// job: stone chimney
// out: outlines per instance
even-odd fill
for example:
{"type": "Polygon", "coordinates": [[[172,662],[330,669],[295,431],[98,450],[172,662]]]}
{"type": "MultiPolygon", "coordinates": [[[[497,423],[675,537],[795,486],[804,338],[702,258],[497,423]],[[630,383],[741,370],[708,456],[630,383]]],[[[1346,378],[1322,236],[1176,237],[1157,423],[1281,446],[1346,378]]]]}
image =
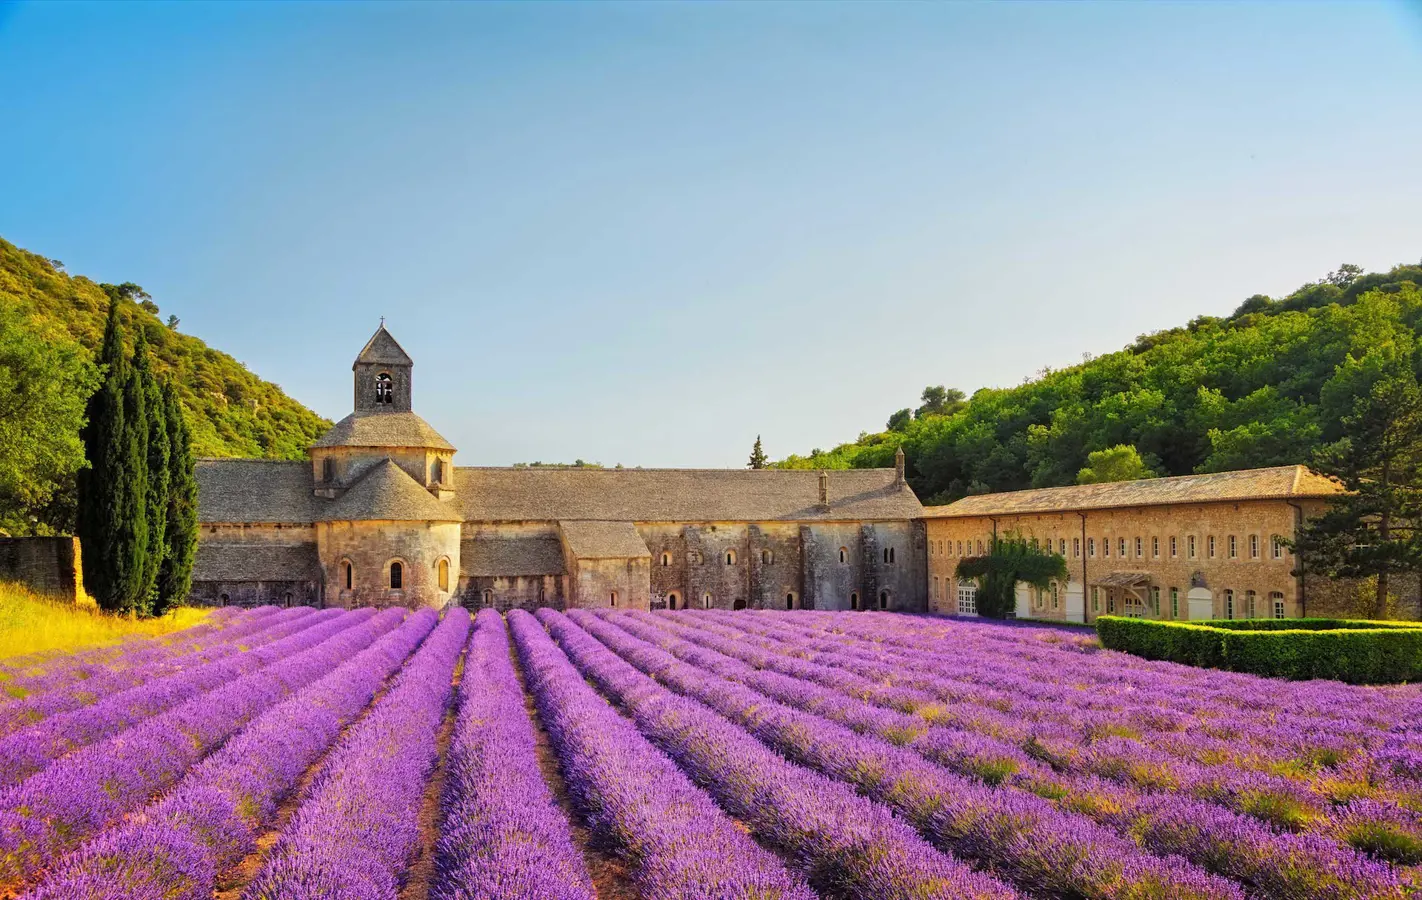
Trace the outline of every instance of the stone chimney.
{"type": "Polygon", "coordinates": [[[896,473],[895,480],[895,486],[899,488],[906,486],[905,469],[905,456],[901,445],[896,451],[895,458],[895,469],[896,473]]]}
{"type": "Polygon", "coordinates": [[[829,476],[827,471],[821,471],[819,475],[819,505],[822,511],[827,511],[830,509],[829,492],[829,476]]]}

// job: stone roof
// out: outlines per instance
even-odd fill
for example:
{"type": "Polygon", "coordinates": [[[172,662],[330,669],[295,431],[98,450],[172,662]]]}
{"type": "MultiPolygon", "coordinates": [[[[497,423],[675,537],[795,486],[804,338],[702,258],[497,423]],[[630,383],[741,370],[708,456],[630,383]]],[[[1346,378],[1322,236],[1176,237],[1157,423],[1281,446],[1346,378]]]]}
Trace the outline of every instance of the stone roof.
{"type": "Polygon", "coordinates": [[[396,365],[413,365],[413,361],[394,338],[389,333],[382,322],[360,353],[353,364],[353,369],[359,364],[396,365]]]}
{"type": "Polygon", "coordinates": [[[418,415],[412,412],[367,411],[352,413],[335,424],[315,442],[314,447],[403,447],[448,450],[452,452],[455,448],[418,415]]]}
{"type": "Polygon", "coordinates": [[[522,538],[469,539],[461,542],[460,557],[460,573],[464,576],[528,576],[564,574],[565,568],[561,543],[554,535],[522,538]]]}
{"type": "Polygon", "coordinates": [[[1304,466],[1296,465],[1206,474],[1148,479],[1124,482],[1072,486],[969,496],[949,505],[925,508],[923,517],[943,518],[1061,512],[1129,507],[1273,499],[1321,498],[1340,493],[1343,489],[1336,481],[1312,472],[1304,466]]]}
{"type": "Polygon", "coordinates": [[[316,544],[276,545],[253,543],[214,543],[199,541],[192,580],[218,582],[284,581],[320,581],[322,577],[316,544]]]}
{"type": "Polygon", "coordinates": [[[650,558],[650,553],[643,539],[630,522],[601,521],[560,521],[559,525],[563,540],[574,557],[581,559],[607,559],[650,558]]]}
{"type": "Polygon", "coordinates": [[[579,468],[491,468],[455,467],[456,499],[467,521],[521,521],[724,522],[901,520],[920,517],[923,507],[910,489],[896,486],[893,469],[836,470],[828,473],[830,507],[827,511],[819,506],[819,471],[806,470],[595,469],[579,468]]]}
{"type": "Polygon", "coordinates": [[[369,469],[339,497],[322,505],[315,517],[316,521],[406,521],[451,522],[461,521],[459,512],[452,503],[444,503],[437,499],[388,457],[369,469]]]}
{"type": "Polygon", "coordinates": [[[199,490],[198,514],[199,522],[309,524],[313,521],[313,486],[311,463],[301,462],[242,459],[201,459],[196,462],[195,472],[199,490]]]}

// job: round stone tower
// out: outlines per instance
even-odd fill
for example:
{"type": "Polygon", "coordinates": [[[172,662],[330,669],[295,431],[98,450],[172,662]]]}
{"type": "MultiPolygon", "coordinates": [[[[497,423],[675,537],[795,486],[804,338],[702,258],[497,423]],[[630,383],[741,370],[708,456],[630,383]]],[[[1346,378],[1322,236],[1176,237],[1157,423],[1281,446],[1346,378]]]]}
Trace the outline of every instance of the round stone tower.
{"type": "Polygon", "coordinates": [[[412,361],[382,324],[353,363],[354,412],[337,423],[310,448],[314,485],[318,550],[325,579],[327,603],[349,607],[373,605],[445,606],[458,584],[461,516],[455,501],[453,447],[412,410],[412,361]]]}

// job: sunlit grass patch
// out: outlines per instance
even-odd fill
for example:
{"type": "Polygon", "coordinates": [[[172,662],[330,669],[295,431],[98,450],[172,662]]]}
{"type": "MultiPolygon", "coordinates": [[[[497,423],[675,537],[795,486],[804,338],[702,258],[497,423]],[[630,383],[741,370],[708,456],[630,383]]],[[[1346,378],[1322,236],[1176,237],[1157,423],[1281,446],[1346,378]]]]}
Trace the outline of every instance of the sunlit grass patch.
{"type": "Polygon", "coordinates": [[[156,637],[194,626],[209,616],[209,610],[181,607],[166,615],[147,620],[106,614],[90,604],[74,604],[38,593],[16,583],[0,582],[0,659],[46,651],[68,652],[84,648],[114,643],[130,637],[156,637]]]}

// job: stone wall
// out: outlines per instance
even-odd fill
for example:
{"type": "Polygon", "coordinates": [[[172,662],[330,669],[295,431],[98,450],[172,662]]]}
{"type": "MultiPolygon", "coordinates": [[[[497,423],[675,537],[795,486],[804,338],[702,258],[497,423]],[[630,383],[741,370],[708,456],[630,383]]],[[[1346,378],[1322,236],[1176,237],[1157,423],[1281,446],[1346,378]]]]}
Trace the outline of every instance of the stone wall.
{"type": "Polygon", "coordinates": [[[37,592],[75,602],[82,596],[82,567],[79,541],[76,537],[0,537],[0,580],[17,581],[37,592]]]}
{"type": "Polygon", "coordinates": [[[562,611],[568,607],[565,575],[528,575],[503,577],[485,576],[462,577],[459,582],[457,602],[473,611],[486,607],[506,611],[517,608],[531,611],[544,606],[562,611]]]}
{"type": "Polygon", "coordinates": [[[443,607],[450,602],[459,579],[460,525],[456,523],[362,521],[352,522],[318,523],[316,531],[321,565],[327,586],[325,603],[349,608],[369,606],[443,607]],[[401,563],[401,588],[391,587],[392,563],[401,563]],[[447,587],[442,589],[438,582],[440,561],[448,565],[447,587]],[[351,565],[349,587],[346,574],[346,563],[351,565]]]}
{"type": "Polygon", "coordinates": [[[322,587],[318,581],[306,581],[271,580],[250,582],[194,581],[187,603],[197,606],[237,606],[248,608],[265,605],[288,606],[322,606],[322,587]]]}

